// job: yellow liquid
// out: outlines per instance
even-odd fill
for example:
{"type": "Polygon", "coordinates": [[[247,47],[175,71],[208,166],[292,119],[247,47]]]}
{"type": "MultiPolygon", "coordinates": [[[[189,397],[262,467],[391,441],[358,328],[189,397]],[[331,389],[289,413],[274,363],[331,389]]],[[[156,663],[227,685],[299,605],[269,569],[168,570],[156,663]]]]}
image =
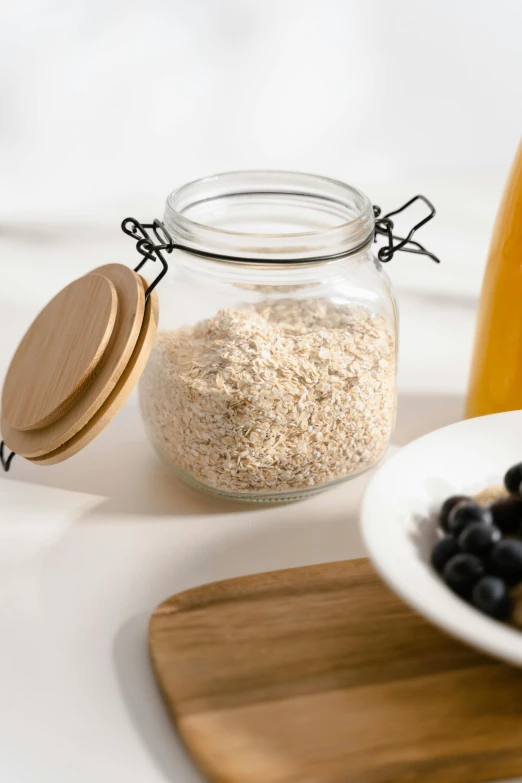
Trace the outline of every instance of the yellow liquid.
{"type": "Polygon", "coordinates": [[[521,409],[522,405],[522,141],[513,164],[494,228],[480,302],[466,411],[469,418],[498,412],[521,409]]]}

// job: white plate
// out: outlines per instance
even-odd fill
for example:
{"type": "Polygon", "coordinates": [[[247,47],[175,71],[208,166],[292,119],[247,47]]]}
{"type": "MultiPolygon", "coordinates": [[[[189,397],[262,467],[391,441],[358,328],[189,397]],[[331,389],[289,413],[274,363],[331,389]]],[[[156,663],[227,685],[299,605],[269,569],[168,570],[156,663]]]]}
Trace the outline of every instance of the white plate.
{"type": "Polygon", "coordinates": [[[377,570],[394,591],[416,610],[447,632],[484,651],[522,667],[522,632],[488,618],[454,595],[444,584],[429,563],[430,550],[435,538],[435,522],[429,517],[445,498],[456,493],[470,494],[488,486],[501,484],[503,475],[512,464],[522,461],[522,410],[460,422],[431,433],[408,445],[380,468],[367,488],[361,511],[362,532],[371,559],[377,570]]]}

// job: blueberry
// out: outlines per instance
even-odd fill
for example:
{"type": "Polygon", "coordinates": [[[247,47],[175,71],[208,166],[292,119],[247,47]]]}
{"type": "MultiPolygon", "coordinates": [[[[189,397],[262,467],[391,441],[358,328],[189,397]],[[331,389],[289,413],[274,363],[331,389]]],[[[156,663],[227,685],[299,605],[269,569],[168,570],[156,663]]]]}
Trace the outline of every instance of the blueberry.
{"type": "Polygon", "coordinates": [[[440,524],[444,531],[448,532],[448,519],[449,515],[454,508],[458,503],[470,501],[471,499],[467,496],[459,495],[455,495],[446,499],[442,505],[440,510],[439,517],[440,524]]]}
{"type": "Polygon", "coordinates": [[[500,541],[501,537],[501,531],[494,525],[481,522],[474,522],[467,526],[459,536],[458,541],[462,551],[482,557],[487,555],[496,543],[500,541]]]}
{"type": "Polygon", "coordinates": [[[505,475],[504,482],[506,489],[512,494],[521,494],[522,476],[522,463],[518,463],[510,468],[505,475]]]}
{"type": "Polygon", "coordinates": [[[449,532],[458,537],[466,527],[472,523],[478,522],[491,525],[493,522],[493,517],[490,510],[481,506],[472,500],[457,504],[450,513],[448,519],[448,526],[449,532]]]}
{"type": "Polygon", "coordinates": [[[512,496],[507,498],[502,498],[496,501],[491,505],[490,509],[493,515],[493,519],[494,523],[504,535],[512,535],[520,531],[522,524],[522,497],[512,496]]]}
{"type": "Polygon", "coordinates": [[[496,544],[493,549],[490,556],[490,563],[496,575],[506,580],[507,583],[511,585],[518,584],[522,579],[522,542],[517,540],[507,540],[503,539],[496,544]]]}
{"type": "Polygon", "coordinates": [[[473,588],[480,578],[484,576],[485,572],[484,566],[481,560],[474,555],[463,553],[456,555],[449,560],[444,568],[443,577],[445,582],[454,592],[463,597],[469,597],[473,588]]]}
{"type": "Polygon", "coordinates": [[[447,562],[453,557],[461,552],[459,544],[453,536],[447,535],[437,541],[431,553],[431,562],[433,566],[438,572],[442,572],[447,562]]]}
{"type": "Polygon", "coordinates": [[[473,589],[472,594],[472,602],[474,606],[482,612],[498,620],[507,620],[511,614],[512,608],[512,603],[506,583],[502,579],[492,576],[485,576],[479,580],[473,589]]]}

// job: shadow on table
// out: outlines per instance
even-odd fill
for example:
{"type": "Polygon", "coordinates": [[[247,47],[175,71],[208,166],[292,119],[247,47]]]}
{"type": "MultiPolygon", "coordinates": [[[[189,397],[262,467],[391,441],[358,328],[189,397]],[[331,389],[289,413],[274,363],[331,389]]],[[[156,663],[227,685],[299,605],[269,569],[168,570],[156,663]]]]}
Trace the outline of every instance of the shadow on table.
{"type": "Polygon", "coordinates": [[[403,446],[421,436],[440,428],[459,421],[463,418],[464,406],[464,399],[463,395],[399,393],[396,426],[392,441],[394,445],[403,446]]]}
{"type": "Polygon", "coordinates": [[[204,779],[195,768],[178,735],[173,728],[165,706],[156,685],[147,649],[148,615],[140,614],[128,621],[120,630],[115,640],[113,651],[113,659],[121,693],[126,705],[128,713],[141,740],[160,769],[165,779],[177,783],[202,783],[204,779]]]}

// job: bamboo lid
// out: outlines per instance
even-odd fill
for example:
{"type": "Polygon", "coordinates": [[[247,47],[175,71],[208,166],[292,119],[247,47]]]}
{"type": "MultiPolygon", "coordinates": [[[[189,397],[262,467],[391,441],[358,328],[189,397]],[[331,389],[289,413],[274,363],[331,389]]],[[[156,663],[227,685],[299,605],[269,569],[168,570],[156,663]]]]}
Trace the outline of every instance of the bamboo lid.
{"type": "Polygon", "coordinates": [[[98,268],[64,288],[43,309],[28,329],[13,357],[6,376],[2,393],[1,432],[6,445],[13,451],[37,464],[54,464],[68,458],[83,448],[104,429],[120,409],[139,379],[150,354],[158,322],[158,300],[154,290],[146,297],[147,284],[137,273],[120,264],[110,264],[98,268]]]}

